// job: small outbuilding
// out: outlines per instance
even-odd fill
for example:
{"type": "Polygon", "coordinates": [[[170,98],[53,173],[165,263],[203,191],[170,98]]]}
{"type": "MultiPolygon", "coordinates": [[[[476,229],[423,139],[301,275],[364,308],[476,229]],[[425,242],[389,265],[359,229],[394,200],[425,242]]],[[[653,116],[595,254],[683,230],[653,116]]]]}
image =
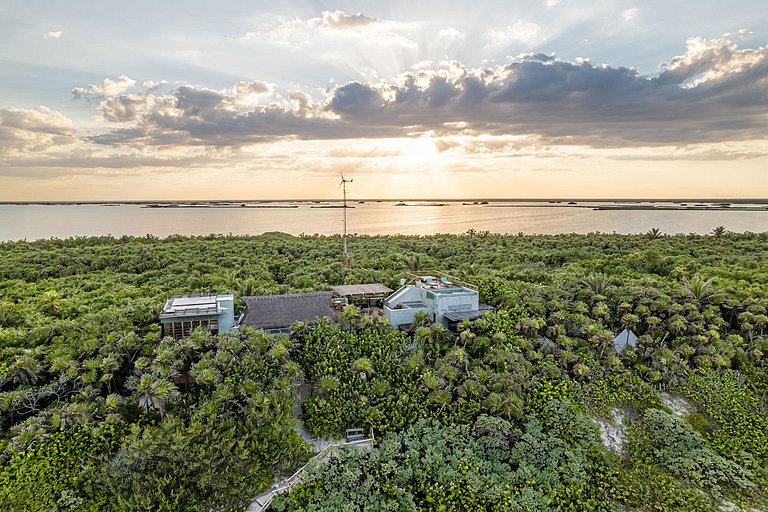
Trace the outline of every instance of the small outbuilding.
{"type": "Polygon", "coordinates": [[[264,330],[272,334],[283,333],[290,333],[291,325],[297,322],[312,324],[321,318],[328,318],[335,319],[336,314],[331,304],[332,292],[315,292],[311,293],[258,296],[242,296],[246,308],[240,325],[252,327],[264,330]]]}
{"type": "Polygon", "coordinates": [[[361,284],[343,285],[335,286],[331,288],[335,296],[346,299],[347,303],[363,308],[380,307],[386,297],[391,294],[393,290],[380,283],[372,284],[361,284]]]}
{"type": "Polygon", "coordinates": [[[638,338],[633,331],[628,329],[624,329],[620,334],[613,339],[614,346],[616,353],[621,354],[628,346],[633,348],[637,346],[636,345],[638,338]]]}

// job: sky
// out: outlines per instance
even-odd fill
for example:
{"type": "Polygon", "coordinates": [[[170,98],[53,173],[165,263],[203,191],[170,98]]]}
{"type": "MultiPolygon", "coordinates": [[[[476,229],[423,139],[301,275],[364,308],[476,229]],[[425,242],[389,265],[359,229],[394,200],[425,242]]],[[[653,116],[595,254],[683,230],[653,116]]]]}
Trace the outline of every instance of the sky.
{"type": "Polygon", "coordinates": [[[658,0],[404,1],[131,1],[0,0],[0,201],[83,200],[325,199],[338,197],[340,174],[355,180],[348,188],[352,198],[768,198],[768,10],[761,1],[658,0]]]}

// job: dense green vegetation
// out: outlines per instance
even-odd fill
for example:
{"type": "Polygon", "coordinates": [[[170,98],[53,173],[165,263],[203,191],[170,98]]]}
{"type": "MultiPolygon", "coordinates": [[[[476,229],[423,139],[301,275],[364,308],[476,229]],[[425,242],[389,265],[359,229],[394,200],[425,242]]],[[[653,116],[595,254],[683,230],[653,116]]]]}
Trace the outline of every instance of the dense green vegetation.
{"type": "Polygon", "coordinates": [[[717,231],[710,236],[614,235],[504,236],[470,232],[460,236],[352,238],[353,259],[348,269],[339,262],[339,237],[268,235],[253,237],[88,238],[0,244],[0,510],[187,510],[242,509],[251,498],[310,458],[309,448],[294,430],[294,410],[301,403],[306,427],[317,436],[339,436],[349,427],[364,427],[380,440],[372,451],[340,450],[338,456],[311,464],[303,483],[272,503],[275,510],[711,510],[728,501],[744,507],[768,507],[768,335],[768,235],[717,231]],[[340,283],[379,282],[395,287],[405,270],[437,269],[479,285],[483,300],[500,308],[454,334],[421,318],[412,338],[381,321],[345,310],[338,324],[296,325],[292,336],[272,337],[248,329],[212,339],[202,330],[182,342],[160,338],[157,317],[167,295],[195,291],[233,292],[239,295],[321,290],[340,283]],[[624,431],[624,446],[605,449],[596,419],[624,431]],[[616,354],[611,337],[625,327],[639,334],[638,347],[616,354]],[[665,406],[663,393],[686,398],[690,410],[679,416],[665,406]]]}

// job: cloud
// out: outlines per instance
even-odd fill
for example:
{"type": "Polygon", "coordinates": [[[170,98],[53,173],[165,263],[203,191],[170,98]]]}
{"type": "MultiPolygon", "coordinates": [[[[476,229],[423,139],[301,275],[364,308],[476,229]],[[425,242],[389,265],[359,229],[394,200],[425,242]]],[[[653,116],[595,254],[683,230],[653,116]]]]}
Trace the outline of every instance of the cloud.
{"type": "Polygon", "coordinates": [[[552,8],[558,5],[560,0],[546,0],[546,5],[548,8],[552,8]]]}
{"type": "Polygon", "coordinates": [[[283,46],[301,47],[313,44],[317,38],[323,39],[338,40],[343,42],[353,38],[369,45],[394,44],[408,48],[417,48],[418,44],[401,33],[408,25],[369,16],[359,13],[350,15],[340,10],[334,11],[323,11],[320,17],[312,18],[301,18],[297,17],[289,20],[283,20],[271,28],[256,32],[248,32],[240,39],[244,41],[261,41],[283,46]]]}
{"type": "Polygon", "coordinates": [[[448,27],[438,31],[438,37],[441,39],[446,40],[451,42],[459,40],[464,39],[464,34],[460,31],[452,27],[448,27]]]}
{"type": "Polygon", "coordinates": [[[155,97],[150,95],[140,94],[127,94],[106,98],[98,103],[98,109],[105,120],[113,122],[120,123],[135,121],[141,118],[141,116],[155,105],[155,97]]]}
{"type": "Polygon", "coordinates": [[[148,92],[152,92],[167,84],[167,81],[163,80],[159,82],[158,82],[151,80],[147,80],[142,83],[142,85],[146,90],[148,92]]]}
{"type": "Polygon", "coordinates": [[[626,22],[634,19],[638,12],[638,7],[633,7],[623,11],[622,16],[626,22]]]}
{"type": "Polygon", "coordinates": [[[100,84],[92,84],[86,87],[75,87],[72,92],[76,98],[87,97],[105,97],[114,96],[122,93],[136,84],[136,81],[125,75],[120,75],[116,81],[106,77],[100,84]]]}
{"type": "Polygon", "coordinates": [[[326,156],[333,158],[373,158],[394,157],[401,156],[401,152],[397,149],[388,149],[376,147],[370,148],[335,148],[327,151],[326,156]]]}
{"type": "Polygon", "coordinates": [[[739,75],[765,72],[767,48],[749,49],[739,49],[737,45],[725,38],[708,40],[699,36],[686,40],[687,49],[685,54],[676,57],[666,66],[662,77],[666,80],[680,84],[686,88],[694,88],[702,84],[733,78],[739,75]]]}
{"type": "Polygon", "coordinates": [[[410,136],[431,132],[440,137],[465,135],[536,136],[545,144],[566,144],[596,147],[663,146],[710,142],[765,139],[768,132],[768,48],[740,49],[728,39],[691,38],[685,53],[675,58],[656,76],[646,76],[631,68],[596,65],[585,59],[571,61],[544,54],[522,54],[504,66],[469,68],[456,61],[446,61],[432,67],[420,66],[389,81],[355,81],[333,87],[318,99],[297,91],[280,92],[263,82],[241,82],[229,90],[218,91],[187,85],[177,87],[167,94],[117,94],[98,105],[106,119],[135,122],[135,126],[117,128],[89,139],[97,144],[164,147],[171,145],[239,147],[282,139],[320,140],[410,136]],[[262,103],[240,101],[243,95],[256,95],[262,103]]]}
{"type": "Polygon", "coordinates": [[[21,156],[33,152],[42,152],[57,146],[66,146],[76,142],[74,126],[70,120],[60,113],[44,106],[31,109],[24,109],[13,107],[0,109],[0,158],[14,157],[21,156]]]}
{"type": "Polygon", "coordinates": [[[236,82],[233,88],[233,93],[235,103],[247,104],[256,102],[261,97],[271,95],[274,90],[274,86],[266,82],[256,80],[250,82],[242,81],[236,82]]]}
{"type": "Polygon", "coordinates": [[[334,11],[323,11],[319,26],[325,28],[337,30],[355,30],[372,25],[383,23],[383,20],[374,17],[370,17],[360,13],[349,15],[340,10],[334,11]]]}
{"type": "Polygon", "coordinates": [[[51,31],[44,33],[42,37],[47,40],[57,40],[61,37],[62,33],[62,31],[51,31]]]}
{"type": "Polygon", "coordinates": [[[494,45],[501,45],[513,43],[531,43],[538,39],[541,27],[535,23],[529,22],[522,20],[517,20],[516,22],[500,30],[490,30],[486,32],[485,37],[489,44],[494,45]]]}

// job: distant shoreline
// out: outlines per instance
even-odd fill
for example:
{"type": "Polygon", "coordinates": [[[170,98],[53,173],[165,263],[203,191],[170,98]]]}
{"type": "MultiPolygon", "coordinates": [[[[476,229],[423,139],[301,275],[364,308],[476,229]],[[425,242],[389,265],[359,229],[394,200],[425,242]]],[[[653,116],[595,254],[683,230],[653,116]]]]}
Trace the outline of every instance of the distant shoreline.
{"type": "MultiPolygon", "coordinates": [[[[497,200],[479,200],[471,202],[464,200],[453,200],[435,201],[413,200],[394,201],[388,200],[354,200],[359,204],[370,203],[390,207],[442,207],[447,206],[491,208],[575,208],[599,211],[727,211],[768,212],[768,199],[756,200],[681,200],[677,201],[665,200],[497,200]]],[[[339,209],[344,208],[340,201],[320,200],[304,200],[300,201],[180,201],[104,202],[0,202],[0,206],[102,206],[106,207],[133,206],[150,209],[295,209],[302,208],[325,209],[339,209]]],[[[356,208],[349,203],[346,208],[356,208]]]]}
{"type": "MultiPolygon", "coordinates": [[[[736,204],[759,204],[768,206],[768,198],[749,198],[743,199],[721,198],[570,198],[457,198],[450,199],[438,198],[391,198],[381,199],[355,198],[349,200],[354,202],[387,203],[413,202],[444,203],[507,203],[511,202],[559,204],[565,206],[571,203],[614,203],[621,207],[630,206],[634,203],[652,203],[679,204],[683,203],[736,204]]],[[[316,204],[341,203],[341,199],[240,199],[238,200],[130,200],[116,201],[112,200],[84,201],[0,201],[0,205],[98,205],[107,206],[130,205],[177,205],[234,207],[230,205],[268,205],[289,203],[294,204],[316,204]]]]}

